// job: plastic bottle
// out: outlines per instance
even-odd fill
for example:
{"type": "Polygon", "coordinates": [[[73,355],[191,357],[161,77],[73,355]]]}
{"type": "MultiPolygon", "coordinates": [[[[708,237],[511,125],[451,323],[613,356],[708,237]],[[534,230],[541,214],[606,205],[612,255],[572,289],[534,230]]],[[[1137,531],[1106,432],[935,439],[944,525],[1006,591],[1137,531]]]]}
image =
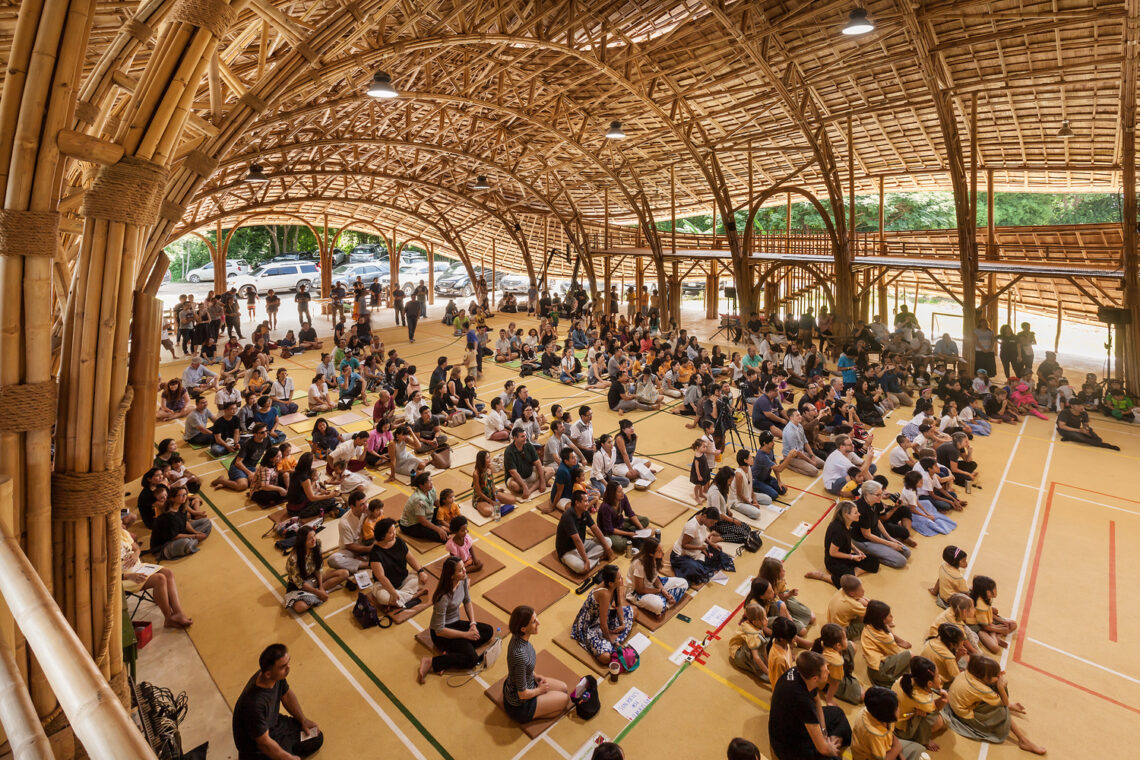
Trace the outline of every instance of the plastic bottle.
{"type": "Polygon", "coordinates": [[[492,507],[493,513],[493,519],[498,522],[501,518],[501,504],[496,501],[492,507]]]}
{"type": "Polygon", "coordinates": [[[496,639],[498,640],[502,640],[503,638],[502,630],[501,626],[496,628],[496,639]]]}

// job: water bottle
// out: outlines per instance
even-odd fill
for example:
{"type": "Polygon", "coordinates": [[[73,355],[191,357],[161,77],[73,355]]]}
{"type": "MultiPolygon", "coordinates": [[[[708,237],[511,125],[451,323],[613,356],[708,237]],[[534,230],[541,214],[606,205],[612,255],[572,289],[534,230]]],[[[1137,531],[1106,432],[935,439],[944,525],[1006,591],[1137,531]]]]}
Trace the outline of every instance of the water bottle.
{"type": "Polygon", "coordinates": [[[503,639],[502,630],[501,626],[500,626],[496,628],[496,640],[501,640],[503,639]]]}
{"type": "Polygon", "coordinates": [[[493,505],[493,518],[497,523],[501,518],[501,504],[496,501],[493,505]]]}

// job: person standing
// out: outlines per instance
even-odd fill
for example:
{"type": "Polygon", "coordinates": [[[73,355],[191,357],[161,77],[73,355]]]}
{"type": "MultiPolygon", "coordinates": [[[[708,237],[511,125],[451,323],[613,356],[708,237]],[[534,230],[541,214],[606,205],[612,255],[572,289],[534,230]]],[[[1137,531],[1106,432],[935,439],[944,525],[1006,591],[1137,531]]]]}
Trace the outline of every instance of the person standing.
{"type": "Polygon", "coordinates": [[[404,307],[403,313],[408,332],[409,342],[414,343],[415,332],[421,313],[421,302],[416,298],[411,298],[404,307]]]}
{"type": "Polygon", "coordinates": [[[316,723],[306,717],[296,694],[290,688],[286,678],[290,672],[290,656],[284,644],[276,643],[267,647],[259,656],[259,669],[248,681],[234,706],[232,721],[232,729],[239,760],[288,759],[309,757],[321,748],[324,738],[316,723]],[[279,713],[283,705],[288,715],[279,713]]]}
{"type": "Polygon", "coordinates": [[[974,370],[985,369],[988,377],[994,377],[996,373],[996,337],[993,331],[989,329],[988,322],[984,320],[978,320],[975,332],[975,347],[974,370]]]}
{"type": "Polygon", "coordinates": [[[392,282],[392,302],[395,313],[395,320],[397,325],[404,324],[404,304],[405,294],[398,282],[392,282]]]}
{"type": "Polygon", "coordinates": [[[311,323],[312,319],[310,315],[309,308],[311,297],[305,285],[300,285],[297,289],[295,296],[295,301],[298,313],[299,322],[302,324],[311,323]]]}
{"type": "Polygon", "coordinates": [[[428,289],[424,281],[420,280],[415,290],[415,299],[419,302],[420,310],[420,316],[426,316],[428,295],[428,289]]]}
{"type": "Polygon", "coordinates": [[[538,295],[538,291],[536,286],[532,281],[527,290],[527,314],[529,315],[535,312],[538,295]]]}
{"type": "Polygon", "coordinates": [[[232,288],[222,296],[226,326],[229,337],[233,338],[236,330],[237,338],[242,339],[244,338],[241,331],[240,324],[240,308],[238,303],[236,290],[232,288]]]}

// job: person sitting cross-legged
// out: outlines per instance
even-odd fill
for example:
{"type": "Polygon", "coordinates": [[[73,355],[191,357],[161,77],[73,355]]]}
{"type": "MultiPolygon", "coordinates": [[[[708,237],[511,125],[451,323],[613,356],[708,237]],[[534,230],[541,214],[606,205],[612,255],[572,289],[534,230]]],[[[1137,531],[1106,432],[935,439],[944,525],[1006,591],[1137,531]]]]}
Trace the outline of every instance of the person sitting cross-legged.
{"type": "Polygon", "coordinates": [[[602,557],[610,561],[614,556],[610,539],[604,536],[589,513],[587,495],[585,491],[574,491],[571,497],[570,505],[564,510],[555,535],[555,548],[561,562],[572,571],[580,575],[587,574],[594,569],[602,557]],[[592,534],[592,538],[586,539],[587,529],[592,534]]]}
{"type": "Polygon", "coordinates": [[[324,739],[316,723],[307,718],[295,693],[290,687],[286,679],[290,672],[290,656],[285,644],[272,644],[260,654],[258,671],[250,678],[234,705],[232,723],[234,743],[240,759],[260,760],[264,758],[305,758],[321,749],[324,739]],[[279,714],[282,705],[289,715],[279,714]]]}
{"type": "Polygon", "coordinates": [[[1057,414],[1056,425],[1059,436],[1062,440],[1087,444],[1092,446],[1120,451],[1119,446],[1105,442],[1094,432],[1089,424],[1089,419],[1083,403],[1075,396],[1062,411],[1057,414]]]}

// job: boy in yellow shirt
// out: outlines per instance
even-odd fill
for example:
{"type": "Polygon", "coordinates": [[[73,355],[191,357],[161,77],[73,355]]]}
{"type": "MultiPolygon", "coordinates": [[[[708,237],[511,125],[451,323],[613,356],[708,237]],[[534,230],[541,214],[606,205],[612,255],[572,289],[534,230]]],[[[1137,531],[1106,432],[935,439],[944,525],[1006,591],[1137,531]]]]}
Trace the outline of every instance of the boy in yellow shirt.
{"type": "Polygon", "coordinates": [[[898,718],[898,696],[889,689],[873,685],[865,694],[863,708],[852,723],[852,740],[851,749],[854,760],[920,760],[924,755],[925,748],[921,744],[897,738],[892,729],[898,718]]]}
{"type": "Polygon", "coordinates": [[[840,588],[829,601],[827,611],[827,622],[836,624],[844,628],[849,639],[853,640],[861,638],[864,617],[867,601],[865,597],[863,585],[855,575],[843,575],[840,580],[840,588]]]}

